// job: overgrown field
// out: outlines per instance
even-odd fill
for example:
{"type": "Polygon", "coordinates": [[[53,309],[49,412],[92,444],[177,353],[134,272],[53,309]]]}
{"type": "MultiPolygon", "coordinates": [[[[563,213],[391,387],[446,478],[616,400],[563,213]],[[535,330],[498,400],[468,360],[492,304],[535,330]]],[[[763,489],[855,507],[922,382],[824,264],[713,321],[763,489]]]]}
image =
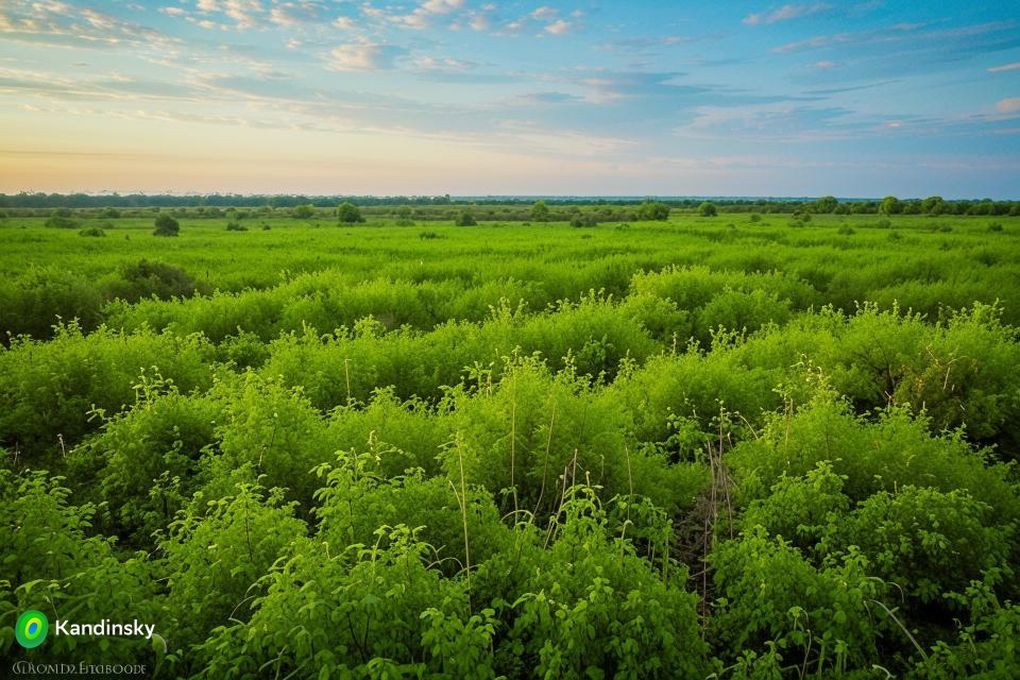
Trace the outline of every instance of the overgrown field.
{"type": "Polygon", "coordinates": [[[369,215],[368,222],[341,225],[325,210],[298,218],[282,210],[211,219],[181,217],[178,237],[154,237],[152,212],[0,218],[0,454],[0,651],[5,661],[145,663],[160,677],[728,678],[1020,678],[1020,333],[1020,218],[1005,216],[698,214],[674,211],[667,220],[451,223],[369,215]],[[157,626],[152,640],[56,637],[29,651],[15,643],[14,620],[29,608],[79,623],[140,620],[157,626]]]}

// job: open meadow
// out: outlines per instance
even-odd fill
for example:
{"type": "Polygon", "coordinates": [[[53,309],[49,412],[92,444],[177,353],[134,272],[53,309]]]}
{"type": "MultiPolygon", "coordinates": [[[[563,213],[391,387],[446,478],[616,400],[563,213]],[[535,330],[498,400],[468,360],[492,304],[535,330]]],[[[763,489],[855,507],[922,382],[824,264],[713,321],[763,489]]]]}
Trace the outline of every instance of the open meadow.
{"type": "Polygon", "coordinates": [[[338,224],[334,208],[10,210],[0,221],[0,509],[0,653],[14,657],[14,620],[27,609],[81,622],[137,620],[156,625],[152,639],[52,637],[43,648],[16,651],[26,660],[144,664],[158,677],[551,678],[1007,678],[1020,676],[1020,475],[1020,217],[1004,215],[844,214],[714,209],[531,205],[431,208],[364,207],[360,219],[338,224]],[[174,215],[176,236],[152,234],[159,215],[174,215]]]}

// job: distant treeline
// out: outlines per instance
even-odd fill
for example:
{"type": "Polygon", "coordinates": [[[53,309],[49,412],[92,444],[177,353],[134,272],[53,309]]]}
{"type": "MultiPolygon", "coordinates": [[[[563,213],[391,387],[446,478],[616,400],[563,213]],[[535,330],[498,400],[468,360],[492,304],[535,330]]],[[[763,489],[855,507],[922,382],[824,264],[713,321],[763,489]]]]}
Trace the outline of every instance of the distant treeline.
{"type": "MultiPolygon", "coordinates": [[[[522,208],[533,206],[536,197],[453,197],[449,195],[435,196],[359,196],[251,195],[229,194],[193,195],[106,194],[102,195],[29,193],[23,192],[15,195],[0,194],[0,209],[119,208],[189,208],[193,207],[226,208],[292,208],[307,205],[319,208],[333,208],[345,200],[362,207],[499,206],[522,208]]],[[[837,199],[831,195],[815,199],[801,198],[714,198],[710,201],[724,212],[794,213],[799,212],[857,214],[877,213],[894,214],[1001,215],[1020,215],[1020,201],[966,200],[946,200],[936,195],[922,199],[901,199],[891,196],[880,199],[837,199]]],[[[549,206],[633,206],[649,200],[644,197],[547,197],[542,199],[549,206]]],[[[695,211],[706,202],[705,198],[654,198],[672,209],[695,211]]]]}

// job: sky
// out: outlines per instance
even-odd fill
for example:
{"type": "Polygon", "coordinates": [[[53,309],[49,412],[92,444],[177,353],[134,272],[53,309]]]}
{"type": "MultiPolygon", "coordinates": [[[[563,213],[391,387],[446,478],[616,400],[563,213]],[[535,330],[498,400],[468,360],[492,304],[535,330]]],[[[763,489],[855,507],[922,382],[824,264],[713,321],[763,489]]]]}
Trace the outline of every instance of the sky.
{"type": "Polygon", "coordinates": [[[1020,5],[1015,0],[911,2],[877,0],[777,3],[760,0],[713,2],[523,2],[499,0],[171,0],[135,2],[1,0],[0,5],[0,191],[434,195],[665,195],[921,197],[1020,199],[1020,5]]]}

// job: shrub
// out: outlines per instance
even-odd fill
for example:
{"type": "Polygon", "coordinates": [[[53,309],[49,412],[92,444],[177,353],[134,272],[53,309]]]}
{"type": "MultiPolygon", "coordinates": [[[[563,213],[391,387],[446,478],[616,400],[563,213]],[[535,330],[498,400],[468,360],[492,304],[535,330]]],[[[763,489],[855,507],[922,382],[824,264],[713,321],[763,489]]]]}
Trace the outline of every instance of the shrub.
{"type": "Polygon", "coordinates": [[[1009,559],[1013,527],[997,526],[991,506],[976,499],[966,490],[957,489],[947,492],[905,485],[894,493],[880,492],[863,501],[853,513],[833,526],[820,547],[822,551],[830,553],[846,550],[848,546],[856,546],[870,561],[872,573],[899,586],[910,604],[926,606],[925,613],[930,619],[933,613],[931,605],[939,601],[951,604],[943,599],[946,592],[962,593],[972,580],[980,580],[983,574],[1009,559]]]}
{"type": "Polygon", "coordinates": [[[172,622],[173,642],[185,649],[192,644],[203,642],[216,627],[249,620],[256,597],[264,595],[262,578],[284,553],[286,547],[307,533],[304,523],[293,516],[293,506],[283,502],[281,489],[266,492],[261,487],[241,484],[232,495],[210,502],[208,506],[190,508],[169,524],[168,533],[159,546],[166,557],[168,615],[172,622]]]}
{"type": "Polygon", "coordinates": [[[645,201],[638,206],[636,213],[636,219],[644,221],[654,221],[652,220],[663,221],[668,220],[670,211],[668,205],[658,202],[645,201]]]}
{"type": "Polygon", "coordinates": [[[323,466],[319,471],[326,476],[326,485],[315,494],[319,504],[315,511],[319,524],[318,538],[331,545],[375,544],[382,547],[386,545],[373,539],[377,530],[385,526],[416,525],[416,535],[431,546],[438,566],[450,576],[460,572],[470,563],[479,563],[512,544],[509,530],[500,522],[500,516],[490,494],[483,489],[472,486],[461,496],[459,481],[452,482],[444,477],[426,479],[418,472],[383,480],[373,454],[350,453],[339,455],[339,465],[334,468],[323,466]],[[465,546],[464,521],[470,537],[469,549],[465,546]]]}
{"type": "Polygon", "coordinates": [[[346,224],[351,224],[360,223],[365,221],[358,207],[349,202],[344,202],[337,207],[337,218],[339,223],[346,224]]]}
{"type": "Polygon", "coordinates": [[[738,540],[722,540],[709,556],[718,599],[710,623],[712,636],[727,655],[737,656],[748,650],[763,654],[769,647],[779,650],[825,677],[856,669],[867,669],[879,661],[878,643],[891,635],[891,623],[873,616],[872,609],[881,611],[881,602],[887,595],[881,582],[869,577],[869,560],[852,549],[845,559],[831,563],[820,569],[813,568],[797,550],[781,539],[770,539],[762,528],[756,528],[744,533],[738,540]]]}
{"type": "Polygon", "coordinates": [[[53,215],[46,220],[45,225],[47,227],[54,228],[71,229],[79,227],[79,222],[67,216],[59,215],[53,215]]]}
{"type": "Polygon", "coordinates": [[[465,210],[460,213],[455,222],[455,226],[475,226],[477,222],[472,213],[467,210],[465,210]]]}
{"type": "Polygon", "coordinates": [[[699,678],[708,676],[707,646],[701,637],[696,608],[698,598],[685,590],[687,567],[665,564],[659,570],[635,555],[630,541],[611,533],[610,525],[591,488],[581,486],[566,494],[549,550],[540,548],[544,536],[525,533],[518,540],[518,548],[501,554],[481,566],[471,583],[496,605],[496,614],[506,622],[507,632],[495,650],[499,670],[507,675],[573,678],[606,677],[699,678]]]}
{"type": "Polygon", "coordinates": [[[154,297],[165,300],[175,297],[191,297],[195,292],[195,285],[192,279],[183,269],[169,264],[142,259],[136,263],[124,266],[121,272],[123,280],[130,285],[124,289],[114,286],[114,291],[121,297],[133,301],[148,297],[154,297]]]}
{"type": "Polygon", "coordinates": [[[310,541],[297,541],[291,558],[275,566],[260,585],[268,593],[257,601],[251,621],[216,630],[197,653],[206,665],[201,677],[256,676],[269,666],[282,676],[309,677],[349,673],[356,677],[381,677],[422,676],[494,678],[490,651],[495,630],[491,610],[472,615],[464,580],[441,579],[441,573],[426,566],[432,560],[430,547],[421,541],[412,530],[402,525],[378,530],[379,543],[388,547],[355,545],[346,548],[310,541]],[[294,626],[295,611],[312,614],[298,626],[294,626]]]}
{"type": "Polygon", "coordinates": [[[699,207],[699,215],[706,217],[713,217],[718,214],[718,210],[715,204],[706,200],[705,202],[701,203],[699,207]]]}
{"type": "Polygon", "coordinates": [[[180,226],[176,219],[165,213],[159,213],[155,219],[154,224],[155,228],[153,234],[157,236],[177,236],[180,230],[180,226]]]}
{"type": "MultiPolygon", "coordinates": [[[[0,524],[0,543],[18,559],[4,560],[0,569],[3,597],[0,608],[12,624],[18,612],[37,608],[53,620],[72,612],[75,619],[84,622],[137,620],[155,625],[157,636],[168,630],[156,577],[144,553],[130,555],[117,550],[112,540],[93,534],[91,523],[97,508],[91,504],[76,506],[69,504],[70,491],[62,485],[62,479],[40,470],[17,476],[7,469],[0,469],[0,512],[5,519],[0,524]]],[[[156,664],[155,650],[161,639],[123,639],[113,646],[103,637],[51,636],[45,645],[46,663],[68,663],[77,665],[81,658],[102,658],[104,664],[156,664]]],[[[10,655],[14,635],[7,631],[4,643],[4,654],[10,655]]]]}
{"type": "Polygon", "coordinates": [[[79,235],[85,237],[103,237],[106,235],[104,230],[101,228],[93,226],[79,231],[79,235]]]}
{"type": "Polygon", "coordinates": [[[575,228],[594,227],[598,225],[597,217],[591,213],[586,213],[578,212],[573,214],[570,221],[570,225],[575,228]]]}

